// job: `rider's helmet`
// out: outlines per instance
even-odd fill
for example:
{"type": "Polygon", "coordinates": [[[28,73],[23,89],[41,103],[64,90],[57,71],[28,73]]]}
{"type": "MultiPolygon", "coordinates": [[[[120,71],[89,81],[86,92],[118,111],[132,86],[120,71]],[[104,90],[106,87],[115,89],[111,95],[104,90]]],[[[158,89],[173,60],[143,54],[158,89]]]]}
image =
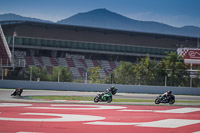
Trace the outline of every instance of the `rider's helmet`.
{"type": "Polygon", "coordinates": [[[168,95],[171,95],[172,91],[170,89],[168,92],[168,95]]]}

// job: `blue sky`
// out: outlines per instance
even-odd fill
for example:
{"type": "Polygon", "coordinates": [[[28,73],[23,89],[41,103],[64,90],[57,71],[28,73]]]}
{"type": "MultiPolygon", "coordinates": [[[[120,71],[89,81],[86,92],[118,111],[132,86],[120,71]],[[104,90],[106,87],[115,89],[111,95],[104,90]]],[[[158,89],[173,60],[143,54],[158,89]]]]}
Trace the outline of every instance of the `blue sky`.
{"type": "Polygon", "coordinates": [[[172,26],[180,27],[188,25],[192,25],[200,27],[200,0],[0,0],[0,14],[9,13],[13,13],[24,16],[38,18],[46,20],[50,20],[55,22],[66,18],[81,12],[86,12],[94,9],[101,8],[105,8],[111,11],[115,12],[133,19],[141,20],[146,21],[155,21],[171,25],[172,26]]]}

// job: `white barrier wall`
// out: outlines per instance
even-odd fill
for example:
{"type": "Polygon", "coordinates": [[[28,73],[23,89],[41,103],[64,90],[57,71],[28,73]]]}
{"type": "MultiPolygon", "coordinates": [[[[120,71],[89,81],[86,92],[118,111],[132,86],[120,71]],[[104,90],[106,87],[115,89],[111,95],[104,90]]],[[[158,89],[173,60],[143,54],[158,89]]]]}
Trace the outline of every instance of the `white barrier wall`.
{"type": "MultiPolygon", "coordinates": [[[[91,84],[79,83],[57,82],[46,82],[28,81],[8,80],[0,80],[0,88],[16,88],[21,87],[25,89],[31,89],[50,90],[57,90],[76,91],[94,91],[101,92],[106,91],[104,90],[112,85],[110,84],[91,84]]],[[[154,86],[148,86],[128,85],[122,85],[117,84],[113,85],[118,89],[118,92],[129,93],[141,93],[156,94],[160,94],[165,92],[169,90],[171,90],[174,94],[179,95],[200,95],[200,88],[179,87],[174,87],[154,86]]]]}

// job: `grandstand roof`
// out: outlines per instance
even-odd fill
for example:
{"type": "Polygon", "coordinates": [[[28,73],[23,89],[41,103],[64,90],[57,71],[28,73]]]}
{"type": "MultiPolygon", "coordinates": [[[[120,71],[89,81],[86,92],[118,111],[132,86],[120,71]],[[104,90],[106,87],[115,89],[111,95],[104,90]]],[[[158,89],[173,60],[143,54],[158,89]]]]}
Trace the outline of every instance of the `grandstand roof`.
{"type": "Polygon", "coordinates": [[[108,43],[124,45],[132,45],[141,46],[156,47],[169,48],[176,49],[179,47],[196,47],[197,45],[197,38],[195,37],[179,36],[162,34],[148,33],[131,31],[108,29],[89,27],[79,26],[67,25],[52,23],[47,23],[28,21],[1,21],[0,24],[1,24],[3,29],[6,36],[12,36],[13,32],[16,31],[18,36],[23,36],[39,38],[59,39],[62,40],[71,40],[82,41],[91,42],[108,43]]]}

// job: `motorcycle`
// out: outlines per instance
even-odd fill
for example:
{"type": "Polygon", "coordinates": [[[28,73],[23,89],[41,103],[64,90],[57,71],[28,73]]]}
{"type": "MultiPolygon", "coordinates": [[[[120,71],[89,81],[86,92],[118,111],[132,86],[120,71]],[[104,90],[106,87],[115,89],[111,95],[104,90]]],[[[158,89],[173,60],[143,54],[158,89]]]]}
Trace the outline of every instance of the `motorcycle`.
{"type": "Polygon", "coordinates": [[[175,96],[173,95],[168,96],[164,99],[162,95],[159,95],[155,100],[155,104],[165,103],[174,104],[175,102],[175,96]]]}
{"type": "Polygon", "coordinates": [[[100,102],[104,102],[111,103],[112,101],[112,94],[110,93],[104,93],[100,94],[97,94],[95,98],[94,97],[94,101],[95,103],[100,102]]]}
{"type": "Polygon", "coordinates": [[[107,91],[101,94],[97,94],[95,98],[94,97],[94,101],[95,103],[100,102],[104,102],[111,103],[112,101],[112,95],[115,95],[117,93],[117,89],[113,87],[112,87],[105,90],[107,91]]]}
{"type": "Polygon", "coordinates": [[[22,92],[23,92],[23,88],[18,88],[10,95],[13,96],[21,96],[22,92]]]}

